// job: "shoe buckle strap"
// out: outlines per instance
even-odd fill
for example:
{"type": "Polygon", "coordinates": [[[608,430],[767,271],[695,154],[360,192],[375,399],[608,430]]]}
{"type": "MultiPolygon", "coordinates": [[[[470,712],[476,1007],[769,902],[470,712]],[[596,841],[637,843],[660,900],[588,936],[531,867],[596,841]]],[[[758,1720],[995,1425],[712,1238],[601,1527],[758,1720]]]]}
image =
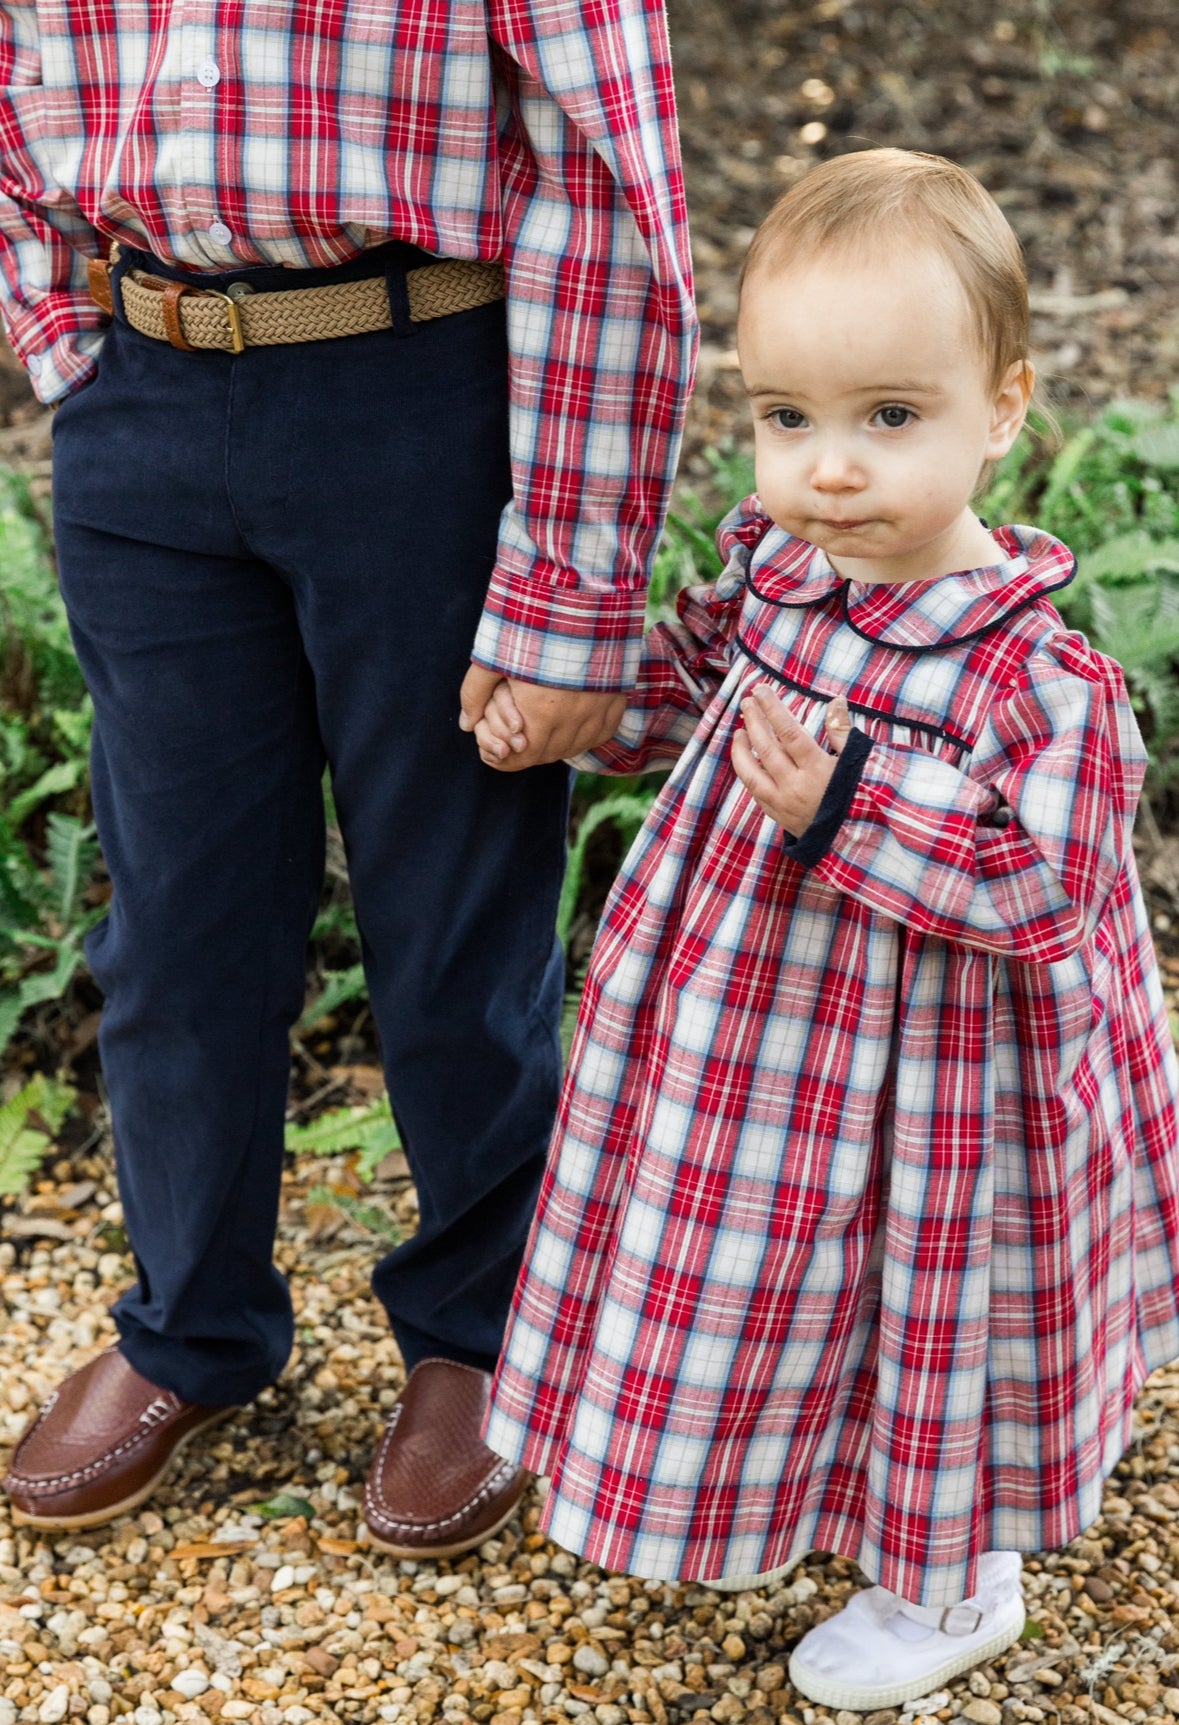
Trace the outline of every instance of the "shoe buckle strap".
{"type": "Polygon", "coordinates": [[[901,1614],[914,1621],[952,1636],[968,1636],[976,1633],[982,1623],[985,1613],[981,1608],[971,1602],[965,1601],[944,1608],[934,1607],[922,1607],[903,1601],[898,1608],[901,1614]]]}

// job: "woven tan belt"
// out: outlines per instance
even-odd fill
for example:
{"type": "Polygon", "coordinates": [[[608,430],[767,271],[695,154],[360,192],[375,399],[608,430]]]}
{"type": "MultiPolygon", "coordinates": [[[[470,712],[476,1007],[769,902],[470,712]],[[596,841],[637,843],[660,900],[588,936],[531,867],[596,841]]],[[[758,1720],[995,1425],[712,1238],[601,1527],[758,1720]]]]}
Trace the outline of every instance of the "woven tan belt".
{"type": "MultiPolygon", "coordinates": [[[[185,351],[208,349],[239,353],[247,347],[327,340],[394,327],[384,275],[301,289],[256,292],[247,283],[232,283],[227,293],[131,270],[121,276],[120,291],[125,317],[136,331],[185,351]]],[[[481,306],[505,297],[503,263],[450,259],[406,272],[410,320],[422,322],[481,306]]],[[[114,260],[95,259],[89,265],[91,295],[104,311],[114,314],[110,272],[114,260]]]]}

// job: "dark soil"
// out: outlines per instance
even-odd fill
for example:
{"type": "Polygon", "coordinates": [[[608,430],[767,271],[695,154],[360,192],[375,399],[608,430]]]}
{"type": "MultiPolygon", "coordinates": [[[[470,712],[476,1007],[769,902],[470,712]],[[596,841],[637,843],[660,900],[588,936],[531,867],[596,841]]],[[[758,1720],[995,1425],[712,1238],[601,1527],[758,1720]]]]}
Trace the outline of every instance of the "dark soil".
{"type": "MultiPolygon", "coordinates": [[[[703,333],[700,381],[688,439],[688,472],[703,472],[701,444],[744,434],[744,409],[732,370],[736,273],[752,230],[781,191],[823,155],[885,144],[945,153],[978,174],[1004,207],[1026,249],[1035,315],[1033,333],[1040,370],[1057,402],[1078,412],[1122,394],[1162,396],[1179,378],[1179,43],[1174,0],[742,0],[668,0],[703,333]]],[[[43,460],[48,450],[41,427],[24,432],[19,421],[40,418],[23,381],[0,362],[0,419],[16,433],[0,437],[0,458],[43,460]]]]}
{"type": "Polygon", "coordinates": [[[687,472],[703,474],[700,445],[733,435],[744,442],[744,411],[733,366],[735,275],[752,230],[774,201],[810,164],[830,154],[886,144],[946,154],[978,175],[999,200],[1025,247],[1033,298],[1033,338],[1039,371],[1057,405],[1075,414],[1120,395],[1162,396],[1179,381],[1179,42],[1174,0],[913,0],[668,0],[703,331],[700,382],[688,437],[687,472]]]}

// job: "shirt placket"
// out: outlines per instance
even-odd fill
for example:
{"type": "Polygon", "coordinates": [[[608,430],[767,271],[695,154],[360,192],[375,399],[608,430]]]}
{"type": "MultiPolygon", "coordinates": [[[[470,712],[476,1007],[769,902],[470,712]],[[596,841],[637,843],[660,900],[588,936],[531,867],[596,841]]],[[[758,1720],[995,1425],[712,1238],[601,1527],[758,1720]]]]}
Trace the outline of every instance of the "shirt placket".
{"type": "Polygon", "coordinates": [[[234,233],[224,219],[217,197],[218,136],[221,122],[223,87],[227,57],[218,36],[216,0],[182,0],[172,15],[180,20],[180,51],[179,60],[182,182],[174,189],[184,217],[184,232],[177,236],[177,256],[200,268],[226,268],[239,261],[233,249],[234,233]]]}

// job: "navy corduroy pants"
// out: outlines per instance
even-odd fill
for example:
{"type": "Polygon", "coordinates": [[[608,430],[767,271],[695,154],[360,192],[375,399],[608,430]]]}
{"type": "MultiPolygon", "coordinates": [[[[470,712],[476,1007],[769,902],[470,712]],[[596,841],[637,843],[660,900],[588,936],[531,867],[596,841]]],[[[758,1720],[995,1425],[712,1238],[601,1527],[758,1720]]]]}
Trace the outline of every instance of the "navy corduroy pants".
{"type": "MultiPolygon", "coordinates": [[[[303,1008],[306,948],[323,874],[322,770],[330,768],[389,1088],[420,1198],[421,1230],[377,1265],[373,1281],[409,1366],[431,1353],[490,1367],[498,1350],[557,1101],[562,964],[553,927],[563,865],[568,773],[561,764],[506,776],[487,769],[457,724],[460,689],[495,554],[498,517],[510,494],[504,306],[500,303],[414,326],[339,340],[228,353],[177,351],[114,321],[94,380],[64,402],[55,420],[55,511],[62,590],[95,711],[93,790],[99,833],[114,886],[109,917],[92,933],[87,955],[106,998],[99,1045],[113,1116],[119,1184],[139,1282],[115,1307],[122,1351],[146,1378],[194,1402],[246,1401],[282,1370],[294,1333],[288,1289],[272,1263],[293,1024],[303,1008]]],[[[403,270],[431,260],[397,244],[334,271],[236,270],[201,285],[301,286],[383,271],[403,308],[403,270]]],[[[127,253],[122,268],[161,266],[127,253]]]]}

